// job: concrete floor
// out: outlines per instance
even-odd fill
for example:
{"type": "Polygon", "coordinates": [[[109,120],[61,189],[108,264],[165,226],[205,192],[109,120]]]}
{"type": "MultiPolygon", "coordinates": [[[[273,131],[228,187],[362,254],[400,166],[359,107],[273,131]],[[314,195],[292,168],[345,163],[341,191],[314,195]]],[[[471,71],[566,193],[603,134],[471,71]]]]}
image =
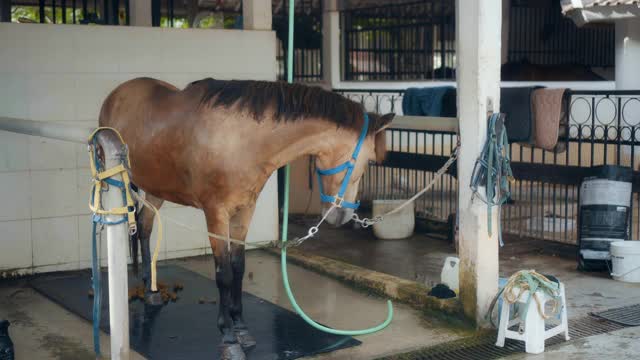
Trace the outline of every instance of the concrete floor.
{"type": "MultiPolygon", "coordinates": [[[[16,347],[16,359],[61,359],[68,360],[93,359],[91,324],[68,312],[26,286],[26,281],[0,282],[0,318],[8,318],[12,323],[10,332],[16,347]]],[[[299,303],[311,317],[322,323],[338,328],[357,328],[368,327],[378,323],[386,316],[385,300],[368,296],[328,278],[292,265],[290,269],[290,280],[299,303]]],[[[426,319],[417,310],[396,303],[393,323],[381,333],[358,337],[364,343],[360,346],[314,357],[318,359],[370,359],[401,352],[409,351],[456,339],[466,335],[459,330],[451,329],[444,324],[426,319]]],[[[286,308],[291,308],[281,283],[278,259],[262,252],[252,251],[247,254],[247,273],[244,286],[246,291],[286,308]]],[[[170,262],[210,277],[214,271],[212,257],[200,257],[183,260],[174,260],[170,262]]],[[[109,338],[104,333],[101,339],[103,351],[108,352],[109,338]]],[[[131,359],[141,359],[141,355],[135,354],[131,359]]],[[[205,319],[202,321],[215,321],[215,319],[205,319]]]]}
{"type": "MultiPolygon", "coordinates": [[[[0,281],[0,317],[12,321],[11,334],[16,345],[17,359],[93,359],[91,329],[91,324],[66,311],[32,290],[22,281],[0,281]]],[[[456,255],[450,243],[420,235],[405,240],[383,241],[375,239],[370,232],[358,230],[339,230],[323,228],[318,237],[305,243],[301,250],[311,252],[430,285],[437,283],[444,257],[456,255]]],[[[640,303],[640,285],[612,281],[604,274],[577,272],[575,260],[566,258],[567,251],[544,243],[507,239],[507,246],[501,250],[500,262],[501,276],[506,276],[520,269],[528,268],[555,275],[566,284],[570,318],[582,317],[593,311],[640,303]]],[[[317,321],[339,328],[361,328],[377,324],[385,315],[384,299],[372,297],[319,274],[291,265],[290,279],[300,305],[317,321]]],[[[377,334],[358,337],[364,343],[360,346],[315,357],[315,359],[371,359],[387,355],[406,352],[457,339],[470,334],[449,327],[444,323],[424,318],[420,312],[396,303],[394,320],[389,328],[377,334]]],[[[604,355],[617,354],[619,358],[634,358],[639,350],[640,329],[630,328],[549,348],[545,354],[536,356],[518,355],[512,359],[596,359],[604,355]]],[[[256,250],[247,254],[247,273],[244,286],[246,291],[286,308],[291,309],[281,283],[278,258],[256,250]]],[[[213,264],[211,256],[168,261],[212,278],[213,264]]],[[[101,343],[108,359],[109,337],[103,333],[101,343]]],[[[304,232],[304,227],[292,225],[292,233],[304,232]]],[[[143,359],[139,354],[133,354],[132,359],[143,359]]]]}
{"type": "MultiPolygon", "coordinates": [[[[454,247],[449,241],[418,234],[404,240],[380,240],[375,238],[370,230],[338,229],[323,227],[315,238],[306,242],[301,246],[301,250],[403,278],[423,283],[428,286],[432,286],[439,282],[444,259],[449,256],[456,256],[454,247]]],[[[507,277],[519,270],[526,269],[534,269],[542,273],[556,276],[565,283],[569,318],[585,317],[590,312],[640,303],[640,284],[630,284],[612,280],[604,273],[584,273],[576,270],[575,250],[569,246],[542,241],[505,238],[506,245],[500,251],[500,277],[507,277]]],[[[306,227],[299,223],[291,225],[290,238],[306,233],[306,227]]]]}

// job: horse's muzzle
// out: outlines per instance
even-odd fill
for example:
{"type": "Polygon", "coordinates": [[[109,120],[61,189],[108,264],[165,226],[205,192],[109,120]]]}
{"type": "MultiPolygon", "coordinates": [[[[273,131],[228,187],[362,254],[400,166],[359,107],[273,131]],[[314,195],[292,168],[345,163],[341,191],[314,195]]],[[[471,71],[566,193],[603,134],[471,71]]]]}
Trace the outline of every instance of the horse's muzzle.
{"type": "MultiPolygon", "coordinates": [[[[345,224],[351,220],[355,209],[345,208],[335,208],[327,215],[326,222],[336,227],[339,227],[345,224]]],[[[322,212],[324,216],[329,209],[327,208],[323,208],[322,212]]]]}

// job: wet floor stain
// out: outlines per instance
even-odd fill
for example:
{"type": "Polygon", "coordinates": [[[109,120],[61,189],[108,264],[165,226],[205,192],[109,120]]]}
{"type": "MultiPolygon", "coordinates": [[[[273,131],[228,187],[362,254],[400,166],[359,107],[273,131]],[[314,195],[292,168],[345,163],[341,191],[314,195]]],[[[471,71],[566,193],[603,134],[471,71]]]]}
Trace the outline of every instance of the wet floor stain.
{"type": "Polygon", "coordinates": [[[13,325],[18,325],[26,327],[34,327],[35,325],[34,321],[33,320],[26,312],[19,310],[15,309],[9,313],[8,318],[12,320],[11,321],[13,325]]]}
{"type": "Polygon", "coordinates": [[[53,359],[66,360],[92,360],[96,358],[94,353],[90,351],[79,342],[70,338],[55,334],[48,333],[41,340],[41,347],[50,353],[53,359]]]}

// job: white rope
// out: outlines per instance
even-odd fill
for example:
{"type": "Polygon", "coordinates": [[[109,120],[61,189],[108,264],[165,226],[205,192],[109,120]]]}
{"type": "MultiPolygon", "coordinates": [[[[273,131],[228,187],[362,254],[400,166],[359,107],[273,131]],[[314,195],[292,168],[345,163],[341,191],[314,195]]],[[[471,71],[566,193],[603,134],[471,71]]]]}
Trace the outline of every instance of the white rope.
{"type": "MultiPolygon", "coordinates": [[[[269,247],[277,247],[281,243],[277,240],[259,242],[255,242],[247,244],[246,242],[236,239],[234,239],[229,236],[224,236],[205,231],[200,230],[192,226],[183,223],[173,218],[163,215],[156,211],[156,216],[158,217],[158,221],[162,221],[162,219],[189,230],[195,233],[199,233],[222,241],[227,242],[228,246],[235,244],[241,246],[246,246],[248,245],[256,248],[269,247]]],[[[325,221],[328,216],[337,206],[333,205],[325,214],[317,224],[309,229],[307,235],[301,238],[297,238],[286,243],[288,247],[300,245],[303,242],[314,235],[319,231],[319,226],[325,221]]],[[[145,199],[138,195],[137,193],[133,192],[134,196],[145,206],[154,211],[154,206],[145,199]]]]}
{"type": "Polygon", "coordinates": [[[352,218],[354,222],[359,223],[364,228],[366,228],[380,222],[384,221],[384,218],[397,212],[398,212],[409,204],[413,202],[418,198],[431,189],[444,173],[449,169],[456,159],[458,155],[459,145],[454,151],[451,156],[445,164],[437,171],[432,179],[427,186],[413,196],[409,199],[397,207],[389,211],[382,215],[378,215],[372,219],[366,218],[360,219],[357,214],[353,214],[352,218]]]}

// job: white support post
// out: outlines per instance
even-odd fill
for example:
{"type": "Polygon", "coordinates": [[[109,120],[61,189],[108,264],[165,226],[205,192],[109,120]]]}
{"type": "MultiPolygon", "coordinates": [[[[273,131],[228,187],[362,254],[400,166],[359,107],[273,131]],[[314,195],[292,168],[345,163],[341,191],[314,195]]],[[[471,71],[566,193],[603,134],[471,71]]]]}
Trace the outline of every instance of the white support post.
{"type": "Polygon", "coordinates": [[[141,26],[152,27],[152,0],[136,0],[130,2],[130,26],[141,26]]]}
{"type": "Polygon", "coordinates": [[[272,4],[271,0],[244,0],[242,4],[243,18],[243,28],[246,30],[272,30],[272,4]]]}
{"type": "Polygon", "coordinates": [[[640,89],[640,69],[637,64],[640,64],[640,19],[635,19],[616,20],[615,29],[615,45],[616,49],[615,58],[615,81],[617,90],[636,90],[640,89]]]}
{"type": "Polygon", "coordinates": [[[487,206],[479,200],[472,201],[472,193],[470,185],[474,163],[480,154],[486,137],[488,111],[499,111],[501,47],[501,25],[502,3],[498,0],[456,0],[457,74],[458,111],[461,145],[458,162],[459,196],[459,246],[460,268],[460,296],[466,316],[475,321],[479,327],[490,326],[484,317],[498,288],[498,255],[497,210],[493,214],[493,233],[489,237],[487,229],[487,206]]]}
{"type": "MultiPolygon", "coordinates": [[[[640,67],[637,66],[640,64],[640,19],[632,18],[634,19],[623,19],[615,21],[615,80],[616,90],[640,90],[640,67]]],[[[639,147],[630,147],[624,146],[621,150],[619,162],[623,163],[631,160],[632,152],[638,153],[639,147]]],[[[616,152],[614,156],[619,156],[616,152]]]]}
{"type": "MultiPolygon", "coordinates": [[[[116,225],[106,225],[108,257],[109,303],[110,327],[111,359],[118,360],[128,360],[130,352],[129,333],[128,281],[127,264],[129,235],[128,224],[126,222],[116,225]]],[[[111,131],[102,131],[97,136],[98,142],[103,149],[105,156],[105,170],[121,164],[125,151],[123,145],[117,137],[111,131]]],[[[103,197],[103,208],[108,209],[124,206],[122,192],[120,188],[111,185],[103,197]]],[[[123,215],[110,215],[105,218],[110,222],[120,220],[123,215]]],[[[113,179],[122,181],[121,175],[116,175],[113,179]]]]}
{"type": "Polygon", "coordinates": [[[340,34],[340,14],[338,4],[338,0],[323,0],[322,30],[323,36],[322,51],[323,79],[324,83],[332,88],[338,87],[341,79],[341,56],[340,45],[341,41],[340,34]]]}

